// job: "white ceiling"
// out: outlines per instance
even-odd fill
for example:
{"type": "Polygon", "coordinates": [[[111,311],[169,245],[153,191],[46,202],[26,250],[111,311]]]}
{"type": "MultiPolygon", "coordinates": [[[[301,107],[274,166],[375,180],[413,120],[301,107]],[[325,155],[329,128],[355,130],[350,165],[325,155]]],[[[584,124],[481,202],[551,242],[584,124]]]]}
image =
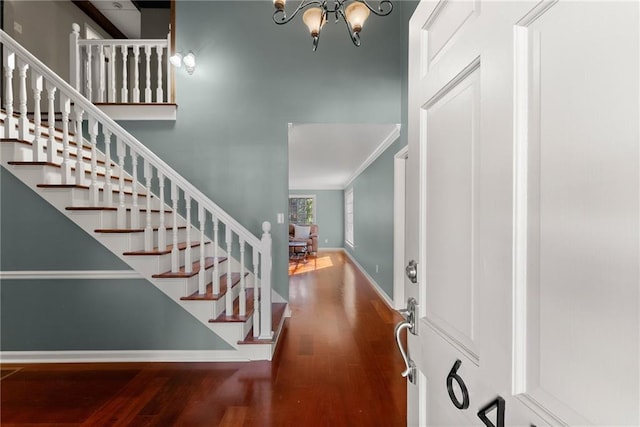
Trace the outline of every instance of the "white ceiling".
{"type": "Polygon", "coordinates": [[[343,189],[392,143],[398,138],[400,125],[394,124],[290,124],[288,136],[289,148],[289,189],[343,189]]]}
{"type": "Polygon", "coordinates": [[[106,17],[124,34],[131,39],[140,39],[141,29],[141,16],[140,12],[130,0],[91,0],[91,3],[106,17]],[[121,5],[119,9],[116,4],[121,5]]]}

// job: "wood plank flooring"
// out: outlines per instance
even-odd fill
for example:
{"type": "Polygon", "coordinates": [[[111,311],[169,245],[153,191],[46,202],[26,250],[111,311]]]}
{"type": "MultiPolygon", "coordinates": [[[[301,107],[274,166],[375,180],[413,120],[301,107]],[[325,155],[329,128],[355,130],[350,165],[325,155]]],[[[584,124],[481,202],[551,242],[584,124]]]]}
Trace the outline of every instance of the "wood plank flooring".
{"type": "Polygon", "coordinates": [[[290,302],[292,316],[287,323],[278,352],[273,362],[227,363],[144,363],[3,365],[0,386],[0,423],[3,427],[26,426],[301,426],[405,426],[406,382],[400,375],[403,365],[393,340],[393,327],[402,317],[389,309],[361,274],[342,252],[319,252],[315,265],[312,259],[290,276],[290,302]]]}

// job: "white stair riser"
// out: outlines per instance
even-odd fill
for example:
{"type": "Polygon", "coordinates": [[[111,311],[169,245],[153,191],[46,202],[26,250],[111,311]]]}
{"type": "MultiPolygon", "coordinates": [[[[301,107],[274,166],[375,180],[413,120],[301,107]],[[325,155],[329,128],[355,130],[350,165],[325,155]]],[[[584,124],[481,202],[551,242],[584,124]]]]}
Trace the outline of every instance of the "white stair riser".
{"type": "MultiPolygon", "coordinates": [[[[137,270],[150,275],[164,273],[171,270],[171,253],[158,256],[146,255],[125,255],[127,262],[128,263],[137,270]]],[[[200,256],[199,246],[191,249],[191,263],[199,260],[200,256]]],[[[179,263],[180,266],[187,264],[185,260],[187,250],[178,251],[179,263]]]]}
{"type": "MultiPolygon", "coordinates": [[[[111,250],[122,257],[124,252],[135,251],[140,251],[144,250],[144,235],[143,231],[138,233],[93,233],[93,235],[111,250]]],[[[157,232],[153,231],[153,247],[157,246],[157,232]]],[[[185,238],[185,230],[181,229],[178,233],[181,241],[185,238]]]]}
{"type": "MultiPolygon", "coordinates": [[[[117,213],[114,209],[109,211],[70,211],[70,215],[79,223],[83,226],[94,229],[117,229],[117,213]]],[[[138,218],[138,227],[134,227],[132,221],[132,211],[128,210],[126,214],[126,219],[124,228],[144,228],[146,225],[146,212],[140,212],[137,214],[138,218]]],[[[160,212],[152,212],[151,217],[151,221],[152,227],[157,228],[160,226],[160,212]]],[[[173,223],[173,213],[165,213],[165,227],[171,227],[173,223]]],[[[178,226],[182,226],[186,223],[182,218],[178,217],[178,226]]],[[[172,237],[171,232],[168,232],[168,242],[172,242],[172,237]]]]}

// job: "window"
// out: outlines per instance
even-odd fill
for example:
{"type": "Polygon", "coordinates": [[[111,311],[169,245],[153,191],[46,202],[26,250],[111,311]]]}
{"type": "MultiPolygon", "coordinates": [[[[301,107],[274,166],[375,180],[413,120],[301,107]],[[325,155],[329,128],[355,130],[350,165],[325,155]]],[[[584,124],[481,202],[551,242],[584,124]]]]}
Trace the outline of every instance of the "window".
{"type": "Polygon", "coordinates": [[[304,225],[314,224],[316,219],[315,211],[316,205],[316,199],[315,195],[289,195],[289,222],[293,224],[304,225]]]}
{"type": "Polygon", "coordinates": [[[353,187],[352,187],[345,191],[345,240],[347,244],[353,247],[354,245],[354,219],[353,214],[354,210],[353,203],[353,187]]]}

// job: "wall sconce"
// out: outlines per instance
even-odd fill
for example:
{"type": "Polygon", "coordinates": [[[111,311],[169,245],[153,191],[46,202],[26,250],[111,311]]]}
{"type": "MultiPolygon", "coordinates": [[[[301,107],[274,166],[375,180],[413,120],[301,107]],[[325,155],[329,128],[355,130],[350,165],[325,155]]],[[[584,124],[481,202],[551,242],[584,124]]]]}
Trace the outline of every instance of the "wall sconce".
{"type": "Polygon", "coordinates": [[[196,66],[194,53],[192,51],[188,51],[187,55],[183,55],[182,52],[177,52],[172,55],[169,59],[170,63],[177,68],[179,68],[184,64],[186,70],[189,75],[193,74],[196,66]]]}

